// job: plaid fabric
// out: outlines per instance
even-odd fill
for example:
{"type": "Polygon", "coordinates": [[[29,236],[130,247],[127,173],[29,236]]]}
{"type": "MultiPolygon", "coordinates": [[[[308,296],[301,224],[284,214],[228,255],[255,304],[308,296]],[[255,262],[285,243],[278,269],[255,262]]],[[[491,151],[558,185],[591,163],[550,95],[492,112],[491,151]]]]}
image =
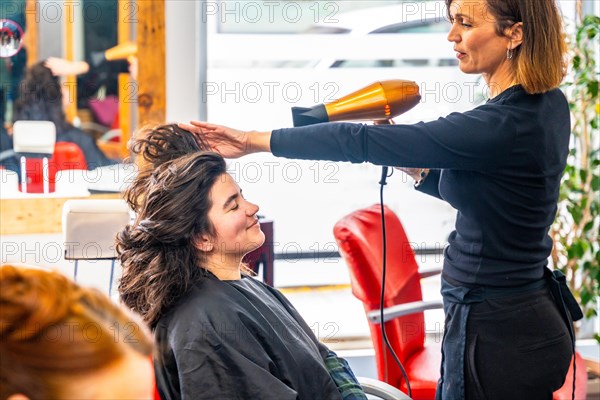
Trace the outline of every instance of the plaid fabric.
{"type": "Polygon", "coordinates": [[[336,353],[329,351],[325,363],[327,369],[330,375],[336,384],[343,400],[366,400],[367,398],[363,390],[349,366],[346,360],[337,357],[336,353]]]}

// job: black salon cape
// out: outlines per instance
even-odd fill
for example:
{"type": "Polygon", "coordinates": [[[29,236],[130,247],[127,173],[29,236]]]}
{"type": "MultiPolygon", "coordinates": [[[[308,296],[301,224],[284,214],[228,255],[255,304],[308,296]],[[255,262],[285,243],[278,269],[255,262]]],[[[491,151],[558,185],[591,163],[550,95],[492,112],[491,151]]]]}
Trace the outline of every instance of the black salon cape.
{"type": "Polygon", "coordinates": [[[209,272],[207,277],[195,285],[185,297],[159,321],[155,329],[155,336],[158,348],[155,363],[157,385],[162,399],[212,399],[271,399],[275,400],[298,399],[314,400],[319,399],[341,399],[340,393],[325,367],[323,360],[329,350],[320,343],[302,318],[285,297],[276,290],[252,278],[246,277],[237,281],[221,281],[209,272]]]}

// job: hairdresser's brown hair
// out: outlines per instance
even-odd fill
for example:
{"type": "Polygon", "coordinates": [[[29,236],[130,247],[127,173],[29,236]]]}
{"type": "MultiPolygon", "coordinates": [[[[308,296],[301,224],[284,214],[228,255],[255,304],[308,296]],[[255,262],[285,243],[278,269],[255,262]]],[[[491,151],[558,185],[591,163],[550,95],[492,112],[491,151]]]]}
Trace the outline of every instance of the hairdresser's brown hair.
{"type": "Polygon", "coordinates": [[[215,182],[226,173],[226,163],[222,156],[214,152],[202,151],[208,147],[197,140],[193,134],[174,125],[147,128],[130,146],[134,153],[141,155],[149,165],[140,172],[126,192],[125,197],[137,214],[136,221],[117,234],[117,250],[123,270],[119,291],[123,302],[141,315],[153,329],[161,317],[184,296],[194,284],[207,275],[203,268],[204,254],[196,248],[195,239],[203,234],[215,236],[215,230],[207,216],[211,207],[210,192],[215,182]]]}
{"type": "MultiPolygon", "coordinates": [[[[543,93],[558,87],[564,78],[567,70],[567,48],[561,15],[555,0],[485,0],[490,13],[496,20],[496,30],[498,35],[504,36],[507,29],[519,22],[523,22],[523,43],[515,49],[512,61],[514,75],[517,82],[522,85],[526,92],[532,94],[543,93]]],[[[446,0],[446,5],[449,11],[453,0],[446,0]]]]}
{"type": "Polygon", "coordinates": [[[59,273],[45,270],[4,265],[0,269],[0,400],[15,394],[22,394],[32,399],[55,399],[64,397],[65,388],[75,375],[84,375],[102,368],[124,357],[127,351],[132,350],[142,355],[150,357],[152,353],[152,341],[143,323],[137,322],[125,311],[96,289],[81,287],[59,273]]]}

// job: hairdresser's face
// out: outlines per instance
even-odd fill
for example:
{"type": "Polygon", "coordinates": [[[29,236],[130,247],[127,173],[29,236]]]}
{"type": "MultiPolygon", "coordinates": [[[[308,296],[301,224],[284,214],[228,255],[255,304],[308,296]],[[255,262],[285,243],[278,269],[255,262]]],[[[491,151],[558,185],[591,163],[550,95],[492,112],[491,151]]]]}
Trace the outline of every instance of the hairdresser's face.
{"type": "Polygon", "coordinates": [[[506,54],[510,41],[507,37],[500,36],[496,33],[495,24],[496,20],[488,9],[486,0],[454,0],[450,7],[451,21],[452,25],[447,40],[453,42],[461,71],[471,74],[483,74],[487,81],[489,77],[495,76],[496,82],[503,77],[495,75],[503,75],[507,65],[506,54]]]}
{"type": "Polygon", "coordinates": [[[213,252],[237,256],[242,256],[261,246],[265,239],[256,215],[259,210],[258,206],[248,201],[243,197],[241,189],[229,174],[225,173],[219,177],[213,186],[210,193],[212,204],[208,216],[216,231],[216,237],[213,241],[213,252]]]}

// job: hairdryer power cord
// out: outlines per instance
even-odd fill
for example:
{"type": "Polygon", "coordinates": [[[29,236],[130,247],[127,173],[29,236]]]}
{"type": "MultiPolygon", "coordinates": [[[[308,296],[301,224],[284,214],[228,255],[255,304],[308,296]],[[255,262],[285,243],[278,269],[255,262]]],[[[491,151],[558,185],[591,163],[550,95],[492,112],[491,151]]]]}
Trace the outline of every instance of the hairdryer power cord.
{"type": "MultiPolygon", "coordinates": [[[[386,233],[383,194],[384,187],[386,184],[386,179],[388,176],[388,167],[383,166],[382,169],[382,173],[380,183],[380,201],[382,225],[383,252],[382,271],[382,281],[380,303],[380,314],[381,332],[383,340],[389,351],[400,369],[405,380],[409,397],[411,397],[411,388],[407,374],[403,366],[388,340],[385,328],[384,315],[384,300],[386,277],[386,254],[387,250],[386,241],[386,233]]],[[[382,350],[383,354],[384,364],[387,364],[385,354],[385,348],[382,350]]],[[[387,365],[384,365],[384,371],[387,371],[387,365]]]]}

